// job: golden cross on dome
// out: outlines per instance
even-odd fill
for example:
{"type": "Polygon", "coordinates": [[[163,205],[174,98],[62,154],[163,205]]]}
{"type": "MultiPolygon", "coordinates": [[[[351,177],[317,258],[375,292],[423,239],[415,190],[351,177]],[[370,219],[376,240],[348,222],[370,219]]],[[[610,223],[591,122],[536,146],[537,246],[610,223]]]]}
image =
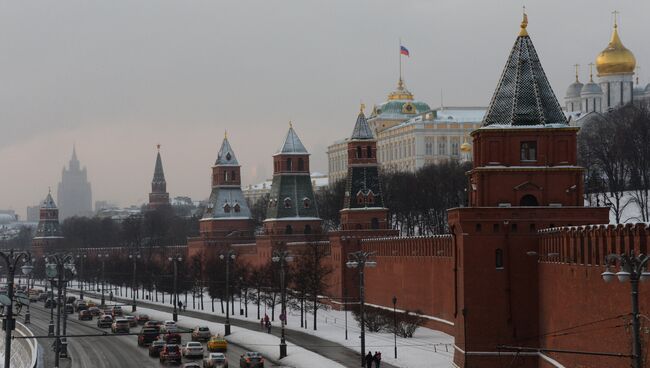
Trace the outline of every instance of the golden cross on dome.
{"type": "Polygon", "coordinates": [[[588,64],[590,67],[590,82],[593,82],[593,68],[594,64],[593,62],[588,64]]]}
{"type": "Polygon", "coordinates": [[[224,132],[224,139],[227,139],[227,128],[224,132]]]}
{"type": "Polygon", "coordinates": [[[360,104],[360,113],[363,114],[364,112],[365,107],[366,107],[364,103],[362,101],[360,104]]]}
{"type": "Polygon", "coordinates": [[[519,36],[528,36],[527,30],[526,29],[528,24],[528,20],[525,6],[523,6],[523,17],[522,21],[520,25],[521,30],[520,31],[519,36]]]}
{"type": "Polygon", "coordinates": [[[292,122],[290,119],[289,123],[289,127],[292,128],[292,122]]]}
{"type": "Polygon", "coordinates": [[[618,18],[618,14],[619,16],[620,12],[616,10],[615,9],[612,13],[614,17],[614,27],[617,28],[618,18]]]}
{"type": "Polygon", "coordinates": [[[639,71],[641,67],[642,66],[636,66],[635,69],[636,73],[635,71],[636,77],[636,83],[638,86],[639,82],[639,71]]]}
{"type": "Polygon", "coordinates": [[[580,81],[579,80],[578,78],[579,68],[580,64],[575,64],[573,65],[575,68],[575,74],[576,82],[580,81]]]}

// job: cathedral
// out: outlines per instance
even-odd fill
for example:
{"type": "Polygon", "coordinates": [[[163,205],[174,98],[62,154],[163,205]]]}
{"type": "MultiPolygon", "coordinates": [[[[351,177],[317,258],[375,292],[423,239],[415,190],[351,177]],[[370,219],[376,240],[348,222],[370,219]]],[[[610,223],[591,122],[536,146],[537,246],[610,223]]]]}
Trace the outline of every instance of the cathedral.
{"type": "Polygon", "coordinates": [[[642,87],[639,83],[639,76],[635,77],[636,59],[633,53],[624,46],[619,35],[619,24],[615,21],[611,37],[607,47],[596,56],[595,64],[591,63],[589,80],[586,84],[580,83],[577,66],[575,80],[568,88],[564,99],[565,103],[565,111],[574,119],[578,120],[591,112],[602,113],[629,103],[637,103],[650,104],[650,84],[642,87]],[[593,71],[594,64],[597,71],[597,81],[594,80],[593,71]]]}
{"type": "Polygon", "coordinates": [[[58,186],[57,200],[60,210],[60,216],[62,220],[69,217],[78,216],[92,216],[92,198],[91,185],[88,181],[86,167],[82,168],[76,154],[76,149],[74,146],[72,154],[67,170],[64,166],[62,170],[62,179],[58,186]]]}

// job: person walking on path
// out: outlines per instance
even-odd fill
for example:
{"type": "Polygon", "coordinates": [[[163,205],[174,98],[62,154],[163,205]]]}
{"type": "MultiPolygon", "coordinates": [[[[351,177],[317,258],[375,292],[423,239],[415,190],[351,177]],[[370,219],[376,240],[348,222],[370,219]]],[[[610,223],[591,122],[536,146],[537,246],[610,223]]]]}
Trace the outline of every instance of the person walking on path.
{"type": "Polygon", "coordinates": [[[374,363],[375,361],[375,366],[376,368],[380,368],[381,358],[381,352],[376,351],[373,357],[374,363]]]}
{"type": "Polygon", "coordinates": [[[266,321],[267,333],[271,334],[269,333],[271,333],[271,328],[272,326],[270,321],[268,320],[266,321]]]}
{"type": "Polygon", "coordinates": [[[263,330],[264,330],[265,324],[264,320],[262,317],[260,320],[260,329],[263,330]]]}
{"type": "Polygon", "coordinates": [[[369,351],[365,358],[365,360],[366,368],[372,368],[373,358],[372,352],[370,351],[369,351]]]}

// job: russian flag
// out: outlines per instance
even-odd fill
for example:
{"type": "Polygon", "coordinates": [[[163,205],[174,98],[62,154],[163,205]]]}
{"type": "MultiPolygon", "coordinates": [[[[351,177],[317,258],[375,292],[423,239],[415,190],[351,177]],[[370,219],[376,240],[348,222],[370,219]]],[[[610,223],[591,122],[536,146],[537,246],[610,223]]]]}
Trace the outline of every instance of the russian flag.
{"type": "Polygon", "coordinates": [[[410,57],[410,55],[408,49],[405,47],[400,45],[400,54],[402,55],[406,55],[404,56],[410,57]]]}

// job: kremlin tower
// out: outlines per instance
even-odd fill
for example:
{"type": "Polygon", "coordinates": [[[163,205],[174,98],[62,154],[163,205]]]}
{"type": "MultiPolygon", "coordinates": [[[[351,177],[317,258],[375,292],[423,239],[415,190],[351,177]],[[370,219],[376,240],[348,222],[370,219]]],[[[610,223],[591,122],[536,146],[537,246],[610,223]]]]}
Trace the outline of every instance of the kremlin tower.
{"type": "Polygon", "coordinates": [[[281,147],[273,157],[273,163],[274,171],[267,218],[264,222],[265,233],[270,235],[277,234],[305,234],[320,233],[322,220],[319,218],[317,206],[314,196],[309,169],[309,154],[297,135],[291,124],[281,147]]]}
{"type": "Polygon", "coordinates": [[[151,192],[149,196],[148,210],[156,210],[161,208],[170,207],[169,195],[166,190],[166,184],[160,152],[160,145],[156,145],[158,150],[153,178],[151,184],[151,192]]]}
{"type": "Polygon", "coordinates": [[[63,237],[59,222],[59,211],[52,197],[51,192],[48,192],[47,196],[41,203],[39,213],[39,223],[34,237],[32,243],[33,256],[40,256],[53,249],[57,249],[62,245],[63,237]]]}

